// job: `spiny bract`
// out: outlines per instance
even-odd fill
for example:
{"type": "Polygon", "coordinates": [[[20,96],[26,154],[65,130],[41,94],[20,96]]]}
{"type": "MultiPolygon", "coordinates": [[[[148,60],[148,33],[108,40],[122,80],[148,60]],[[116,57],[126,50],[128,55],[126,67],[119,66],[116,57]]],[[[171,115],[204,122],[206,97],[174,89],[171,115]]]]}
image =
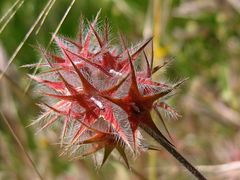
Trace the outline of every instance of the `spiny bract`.
{"type": "Polygon", "coordinates": [[[119,41],[122,46],[112,46],[109,42],[109,28],[106,22],[102,31],[96,27],[97,17],[92,23],[88,23],[88,27],[84,28],[81,20],[79,37],[77,41],[73,41],[67,38],[61,37],[55,37],[55,41],[59,51],[57,55],[44,50],[40,50],[46,62],[40,65],[46,70],[35,76],[29,76],[45,87],[40,89],[42,94],[51,100],[47,103],[42,103],[43,113],[34,123],[44,120],[44,124],[41,130],[58,121],[62,126],[61,145],[65,146],[65,152],[69,152],[76,157],[81,157],[94,154],[100,150],[104,149],[104,155],[101,161],[102,165],[115,148],[118,152],[128,166],[128,152],[134,154],[153,148],[143,140],[140,129],[141,128],[151,136],[157,134],[167,143],[171,146],[173,145],[163,136],[154,123],[150,114],[151,110],[155,110],[159,118],[163,121],[158,108],[161,108],[177,119],[178,114],[169,106],[164,102],[182,82],[171,85],[160,82],[154,82],[150,76],[165,65],[154,67],[152,58],[148,59],[144,51],[145,47],[153,40],[151,38],[131,48],[127,48],[122,37],[119,41]],[[143,68],[136,70],[135,64],[139,63],[143,68]]]}

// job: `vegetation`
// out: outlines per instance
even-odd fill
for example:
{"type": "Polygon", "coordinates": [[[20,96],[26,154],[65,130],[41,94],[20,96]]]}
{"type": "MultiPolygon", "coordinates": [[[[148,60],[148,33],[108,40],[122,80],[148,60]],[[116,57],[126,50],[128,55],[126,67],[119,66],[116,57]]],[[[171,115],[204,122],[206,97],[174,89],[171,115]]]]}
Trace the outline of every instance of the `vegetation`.
{"type": "MultiPolygon", "coordinates": [[[[39,175],[45,179],[148,179],[189,179],[193,177],[163,149],[159,151],[150,151],[129,162],[132,170],[127,169],[119,156],[112,155],[101,169],[96,169],[90,158],[70,161],[66,156],[59,156],[62,152],[59,144],[60,124],[54,124],[47,129],[36,134],[37,129],[33,126],[27,127],[39,114],[40,110],[37,105],[41,100],[36,94],[34,87],[27,74],[34,74],[34,68],[23,68],[22,65],[38,63],[41,58],[36,47],[44,47],[52,51],[56,50],[52,37],[56,33],[75,39],[79,28],[79,20],[81,15],[92,21],[97,13],[101,8],[100,21],[103,21],[107,17],[111,27],[112,44],[117,43],[118,31],[125,35],[128,43],[136,44],[141,40],[154,36],[154,66],[160,65],[166,60],[171,60],[171,63],[166,70],[155,74],[154,79],[168,82],[176,82],[180,79],[188,78],[168,104],[174,107],[181,116],[178,120],[173,120],[165,115],[164,119],[177,150],[182,154],[209,179],[233,179],[240,176],[240,145],[238,140],[240,124],[240,87],[239,82],[240,65],[239,61],[240,43],[240,5],[238,1],[204,0],[151,0],[124,0],[120,1],[108,0],[99,0],[97,4],[95,0],[69,1],[60,0],[28,1],[2,0],[0,4],[0,110],[0,179],[37,179],[39,175]],[[19,141],[15,139],[11,130],[13,131],[19,141]]],[[[156,124],[166,137],[169,137],[161,121],[154,118],[156,124]]],[[[148,142],[160,147],[156,142],[149,137],[148,142]]],[[[146,54],[151,56],[151,48],[148,48],[146,54]]]]}

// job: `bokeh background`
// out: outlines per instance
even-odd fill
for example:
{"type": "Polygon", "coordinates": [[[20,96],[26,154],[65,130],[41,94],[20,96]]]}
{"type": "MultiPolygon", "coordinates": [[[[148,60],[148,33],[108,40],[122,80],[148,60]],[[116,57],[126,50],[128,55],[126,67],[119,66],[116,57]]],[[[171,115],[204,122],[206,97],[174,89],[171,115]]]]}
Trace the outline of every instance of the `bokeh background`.
{"type": "MultiPolygon", "coordinates": [[[[190,77],[169,103],[174,106],[182,116],[178,121],[166,118],[166,123],[173,138],[177,149],[210,179],[238,179],[240,175],[240,74],[240,1],[236,0],[117,0],[79,0],[75,1],[67,0],[28,0],[22,1],[0,0],[0,67],[1,73],[7,69],[6,73],[0,78],[0,180],[25,180],[39,179],[35,171],[25,154],[29,155],[44,179],[74,180],[105,179],[119,180],[146,179],[152,180],[161,179],[192,179],[191,175],[173,158],[164,149],[158,152],[148,152],[131,161],[132,171],[128,170],[117,156],[111,157],[101,170],[95,168],[91,158],[76,161],[70,161],[65,157],[59,157],[61,150],[56,144],[59,140],[58,129],[52,127],[36,135],[36,127],[27,127],[40,113],[36,104],[38,100],[34,94],[32,85],[29,86],[28,73],[33,73],[33,69],[20,67],[26,64],[37,63],[40,58],[35,46],[47,47],[50,42],[54,32],[73,38],[77,36],[80,14],[91,21],[101,8],[100,20],[108,18],[111,26],[112,38],[117,39],[118,30],[125,35],[129,44],[133,44],[154,35],[154,64],[157,65],[170,58],[174,60],[166,70],[157,74],[155,79],[165,79],[173,82],[185,77],[190,77]],[[23,145],[25,153],[18,144],[6,123],[6,120],[23,145]],[[68,13],[65,19],[62,18],[66,12],[68,13]]],[[[163,131],[165,133],[161,123],[156,122],[163,131]]]]}

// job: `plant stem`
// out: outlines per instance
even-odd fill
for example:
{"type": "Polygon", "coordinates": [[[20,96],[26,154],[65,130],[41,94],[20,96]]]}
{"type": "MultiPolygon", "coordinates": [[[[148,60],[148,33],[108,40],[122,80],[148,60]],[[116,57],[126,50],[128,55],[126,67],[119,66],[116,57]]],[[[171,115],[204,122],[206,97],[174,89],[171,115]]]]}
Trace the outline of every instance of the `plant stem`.
{"type": "Polygon", "coordinates": [[[149,161],[148,159],[149,163],[148,164],[150,168],[148,178],[150,180],[157,180],[157,153],[156,151],[153,151],[149,152],[149,161]]]}
{"type": "Polygon", "coordinates": [[[141,123],[140,126],[145,132],[146,132],[160,144],[174,157],[186,168],[198,179],[201,180],[206,180],[206,178],[187,160],[171,145],[164,139],[163,139],[162,135],[161,135],[154,131],[149,127],[141,123]]]}
{"type": "Polygon", "coordinates": [[[12,128],[5,116],[1,110],[0,111],[0,115],[1,115],[3,120],[9,129],[12,135],[23,152],[29,161],[33,168],[40,180],[44,180],[44,179],[38,170],[36,165],[30,156],[27,151],[24,147],[22,143],[12,128]]]}

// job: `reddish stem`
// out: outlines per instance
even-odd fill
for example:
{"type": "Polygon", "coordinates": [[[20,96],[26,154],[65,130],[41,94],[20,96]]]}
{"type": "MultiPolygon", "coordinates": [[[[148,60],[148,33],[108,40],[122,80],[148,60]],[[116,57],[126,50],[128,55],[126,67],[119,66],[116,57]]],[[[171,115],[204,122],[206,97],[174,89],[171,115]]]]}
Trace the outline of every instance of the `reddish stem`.
{"type": "Polygon", "coordinates": [[[146,132],[160,144],[174,157],[186,168],[198,179],[201,180],[206,180],[206,179],[194,166],[179,153],[176,149],[160,136],[159,135],[159,134],[152,130],[152,129],[141,123],[140,126],[145,132],[146,132]]]}

